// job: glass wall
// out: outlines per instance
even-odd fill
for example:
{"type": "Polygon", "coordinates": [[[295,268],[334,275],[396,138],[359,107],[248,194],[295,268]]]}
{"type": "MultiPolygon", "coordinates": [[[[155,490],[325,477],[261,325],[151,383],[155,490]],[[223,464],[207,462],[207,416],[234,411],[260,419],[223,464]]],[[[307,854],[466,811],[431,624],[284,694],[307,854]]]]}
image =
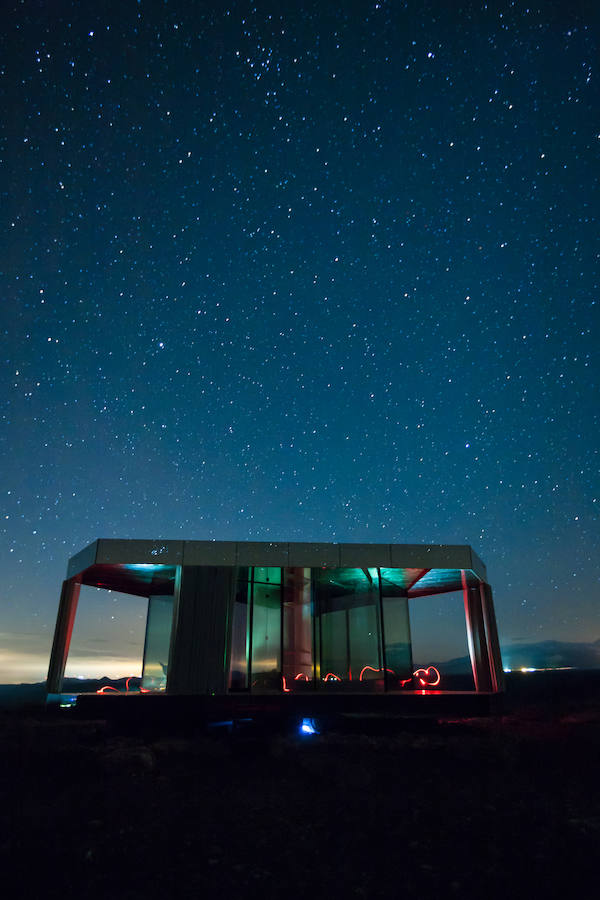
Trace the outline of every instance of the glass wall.
{"type": "Polygon", "coordinates": [[[434,666],[440,677],[439,684],[434,686],[439,690],[463,690],[472,691],[475,687],[469,652],[464,609],[464,598],[462,590],[429,596],[415,597],[410,599],[410,611],[414,666],[425,671],[423,677],[426,681],[435,679],[430,666],[434,666]]]}
{"type": "Polygon", "coordinates": [[[86,585],[81,585],[79,599],[65,672],[65,678],[76,678],[81,681],[81,691],[97,689],[85,683],[89,680],[98,680],[104,678],[115,680],[134,676],[135,680],[141,676],[143,648],[147,614],[147,598],[86,585]]]}
{"type": "Polygon", "coordinates": [[[248,686],[249,622],[249,613],[252,587],[248,567],[243,567],[239,569],[237,581],[232,613],[231,648],[229,683],[229,689],[233,691],[246,690],[248,686]]]}
{"type": "Polygon", "coordinates": [[[282,569],[277,567],[254,567],[251,588],[251,688],[257,692],[282,691],[281,662],[282,628],[282,586],[281,581],[282,569]]]}
{"type": "MultiPolygon", "coordinates": [[[[440,671],[443,683],[441,689],[460,689],[463,684],[472,688],[461,593],[411,598],[409,607],[408,591],[419,570],[364,568],[313,568],[248,567],[239,569],[232,615],[230,689],[266,693],[313,691],[407,691],[420,689],[413,672],[438,684],[440,671]]],[[[161,677],[160,663],[167,657],[168,644],[159,652],[149,644],[148,658],[154,661],[153,677],[161,677]]],[[[152,633],[155,614],[153,610],[148,631],[152,633]]],[[[172,598],[154,598],[155,603],[169,602],[172,598]]]]}
{"type": "Polygon", "coordinates": [[[406,580],[404,570],[380,569],[383,628],[383,635],[385,647],[386,685],[387,690],[411,690],[413,668],[412,661],[412,648],[406,580]]]}
{"type": "Polygon", "coordinates": [[[313,569],[316,626],[319,646],[319,681],[325,690],[349,689],[370,691],[384,689],[384,669],[382,657],[380,611],[379,576],[377,569],[313,569]]]}
{"type": "Polygon", "coordinates": [[[145,640],[142,679],[142,688],[153,691],[164,691],[166,687],[167,668],[168,664],[173,612],[173,596],[157,596],[149,597],[145,640]]]}
{"type": "Polygon", "coordinates": [[[287,692],[305,691],[314,687],[313,621],[311,595],[311,570],[307,568],[285,568],[284,573],[283,596],[283,689],[287,692]]]}

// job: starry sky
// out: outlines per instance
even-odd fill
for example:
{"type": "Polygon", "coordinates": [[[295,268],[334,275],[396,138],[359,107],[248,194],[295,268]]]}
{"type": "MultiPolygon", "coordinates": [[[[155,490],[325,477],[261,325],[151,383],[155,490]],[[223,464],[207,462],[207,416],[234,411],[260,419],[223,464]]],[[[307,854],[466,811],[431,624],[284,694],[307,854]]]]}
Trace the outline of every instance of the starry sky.
{"type": "MultiPolygon", "coordinates": [[[[1,124],[1,414],[2,496],[0,681],[44,679],[62,577],[69,557],[96,537],[470,543],[487,564],[503,644],[552,639],[583,642],[600,639],[598,381],[600,108],[599,15],[595,2],[417,0],[260,2],[180,0],[13,0],[4,8],[0,58],[1,124]]],[[[111,653],[127,658],[139,614],[122,614],[114,597],[111,653]]]]}

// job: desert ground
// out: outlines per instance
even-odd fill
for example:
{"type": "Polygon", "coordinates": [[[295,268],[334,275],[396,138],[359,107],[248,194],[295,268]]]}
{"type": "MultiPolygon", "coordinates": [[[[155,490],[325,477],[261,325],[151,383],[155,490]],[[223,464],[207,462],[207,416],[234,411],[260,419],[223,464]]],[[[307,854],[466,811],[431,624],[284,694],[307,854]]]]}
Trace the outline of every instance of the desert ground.
{"type": "Polygon", "coordinates": [[[129,733],[105,720],[83,720],[27,708],[1,713],[0,863],[7,897],[22,896],[124,900],[185,897],[338,898],[518,897],[547,898],[592,896],[596,892],[600,821],[598,802],[598,765],[600,745],[600,678],[595,673],[575,679],[512,679],[502,713],[481,719],[405,720],[347,720],[337,728],[313,735],[247,727],[232,732],[187,728],[166,732],[129,733]]]}

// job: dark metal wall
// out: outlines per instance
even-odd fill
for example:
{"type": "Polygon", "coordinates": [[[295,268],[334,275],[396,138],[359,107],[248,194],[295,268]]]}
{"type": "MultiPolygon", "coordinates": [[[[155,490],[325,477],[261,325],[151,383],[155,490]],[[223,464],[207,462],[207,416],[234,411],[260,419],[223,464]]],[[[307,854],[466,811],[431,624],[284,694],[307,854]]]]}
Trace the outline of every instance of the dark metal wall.
{"type": "Polygon", "coordinates": [[[167,692],[173,694],[196,694],[226,693],[230,652],[229,641],[231,614],[237,569],[233,567],[193,566],[182,566],[175,591],[173,628],[167,679],[167,692]]]}

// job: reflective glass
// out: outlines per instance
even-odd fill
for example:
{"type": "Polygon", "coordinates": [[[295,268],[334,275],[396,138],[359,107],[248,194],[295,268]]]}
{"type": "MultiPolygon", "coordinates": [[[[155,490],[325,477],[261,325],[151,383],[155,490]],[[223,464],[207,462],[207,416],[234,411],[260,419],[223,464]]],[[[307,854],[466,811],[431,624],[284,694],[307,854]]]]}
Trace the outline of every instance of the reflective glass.
{"type": "Polygon", "coordinates": [[[282,691],[281,654],[282,610],[281,597],[281,584],[261,583],[255,582],[252,587],[252,627],[251,644],[252,648],[251,671],[252,691],[259,692],[282,691]]]}
{"type": "Polygon", "coordinates": [[[141,677],[143,652],[147,615],[147,598],[83,585],[81,588],[66,667],[65,678],[79,678],[85,688],[84,680],[104,678],[118,679],[133,675],[137,678],[141,677]]]}
{"type": "Polygon", "coordinates": [[[310,569],[302,568],[285,568],[284,573],[283,602],[283,661],[284,691],[304,691],[313,687],[314,671],[313,638],[313,627],[311,605],[310,569]]]}
{"type": "Polygon", "coordinates": [[[147,619],[142,679],[142,687],[147,690],[158,691],[164,691],[166,687],[167,669],[169,656],[173,611],[173,596],[150,596],[148,603],[148,615],[147,619]]]}
{"type": "Polygon", "coordinates": [[[326,689],[383,690],[384,684],[381,649],[381,628],[379,618],[379,587],[377,569],[313,569],[313,576],[315,583],[315,606],[320,648],[319,672],[320,682],[326,689]]]}
{"type": "Polygon", "coordinates": [[[234,691],[247,689],[248,683],[249,605],[251,594],[251,585],[249,581],[249,567],[241,567],[238,574],[232,613],[231,632],[231,644],[229,682],[229,688],[234,691]]]}
{"type": "Polygon", "coordinates": [[[413,668],[412,663],[411,638],[408,604],[408,599],[402,596],[388,597],[384,595],[382,599],[383,617],[383,629],[385,641],[386,678],[387,690],[411,689],[413,668]]]}
{"type": "MultiPolygon", "coordinates": [[[[474,682],[468,646],[464,607],[464,599],[462,591],[409,599],[414,668],[423,670],[420,677],[426,682],[425,689],[429,685],[438,690],[474,690],[474,682]],[[439,672],[439,681],[435,672],[439,672]]],[[[419,690],[419,683],[415,683],[415,687],[419,690]]]]}
{"type": "Polygon", "coordinates": [[[282,571],[280,567],[253,567],[254,579],[254,583],[281,584],[281,575],[282,571]]]}

